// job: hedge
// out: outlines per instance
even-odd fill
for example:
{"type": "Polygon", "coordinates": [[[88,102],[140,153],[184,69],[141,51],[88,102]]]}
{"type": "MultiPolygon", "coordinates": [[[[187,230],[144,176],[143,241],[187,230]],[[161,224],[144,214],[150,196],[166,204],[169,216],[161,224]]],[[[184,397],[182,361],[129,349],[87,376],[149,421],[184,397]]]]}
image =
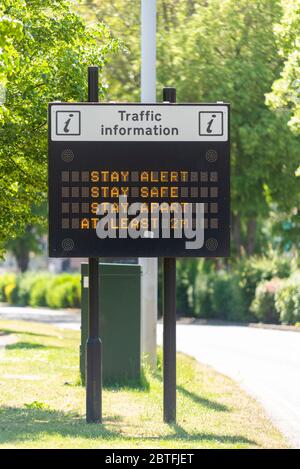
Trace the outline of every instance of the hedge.
{"type": "MultiPolygon", "coordinates": [[[[293,324],[300,322],[300,271],[291,274],[291,264],[289,259],[274,256],[270,259],[265,257],[244,259],[234,266],[227,270],[218,270],[215,264],[194,259],[190,262],[183,260],[177,261],[177,306],[179,314],[206,318],[214,318],[235,321],[256,321],[293,324]]],[[[81,303],[81,295],[80,274],[74,274],[66,273],[55,275],[45,272],[19,274],[9,273],[0,275],[0,301],[15,305],[46,306],[53,308],[79,308],[81,303]]]]}
{"type": "Polygon", "coordinates": [[[53,275],[47,272],[31,273],[27,273],[18,275],[14,274],[6,274],[0,275],[0,301],[8,303],[12,305],[25,306],[29,305],[35,307],[40,306],[47,306],[53,308],[79,308],[81,301],[81,295],[80,274],[65,274],[53,275]]]}
{"type": "Polygon", "coordinates": [[[61,308],[76,307],[80,307],[81,295],[80,279],[80,275],[70,274],[62,274],[59,276],[54,277],[50,283],[46,291],[46,301],[48,306],[52,308],[61,308]]]}
{"type": "Polygon", "coordinates": [[[280,322],[284,324],[295,324],[299,323],[300,319],[300,272],[295,272],[290,278],[286,280],[281,289],[276,293],[275,298],[275,305],[278,312],[280,316],[280,322]]]}
{"type": "Polygon", "coordinates": [[[256,288],[255,298],[252,302],[250,309],[259,321],[267,323],[280,323],[280,313],[276,307],[275,302],[276,295],[284,285],[284,281],[276,277],[268,281],[260,282],[256,288]]]}
{"type": "Polygon", "coordinates": [[[248,258],[246,258],[239,263],[237,267],[237,271],[239,278],[239,283],[245,303],[246,310],[251,311],[250,307],[255,297],[256,289],[259,284],[263,281],[271,280],[273,278],[286,278],[290,276],[291,272],[291,263],[289,259],[275,255],[271,258],[267,257],[259,257],[255,256],[248,258]]]}
{"type": "Polygon", "coordinates": [[[243,321],[246,317],[245,303],[242,292],[239,286],[239,279],[237,275],[238,274],[221,271],[215,277],[212,283],[211,288],[212,293],[211,296],[211,300],[212,310],[215,316],[222,319],[234,321],[243,321]]]}
{"type": "Polygon", "coordinates": [[[7,301],[7,297],[5,291],[7,288],[9,284],[10,286],[7,291],[8,295],[10,295],[10,290],[16,286],[16,274],[12,273],[6,273],[0,276],[0,301],[3,302],[7,301]]]}

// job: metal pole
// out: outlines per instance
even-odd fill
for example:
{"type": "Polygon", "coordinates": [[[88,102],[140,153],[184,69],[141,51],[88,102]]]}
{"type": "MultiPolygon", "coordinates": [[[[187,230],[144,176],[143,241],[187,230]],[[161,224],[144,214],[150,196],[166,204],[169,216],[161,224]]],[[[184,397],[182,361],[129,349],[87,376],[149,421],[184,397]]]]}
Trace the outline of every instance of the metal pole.
{"type": "MultiPolygon", "coordinates": [[[[163,294],[164,301],[163,312],[163,386],[164,396],[163,400],[164,406],[164,421],[167,423],[176,423],[176,258],[164,258],[164,262],[163,269],[164,273],[163,294]]],[[[176,103],[176,88],[163,88],[163,102],[176,103]]]]}
{"type": "MultiPolygon", "coordinates": [[[[87,423],[101,423],[102,419],[102,347],[99,330],[99,269],[99,262],[98,258],[89,258],[89,283],[88,306],[88,338],[86,344],[86,419],[87,423]]],[[[98,102],[98,67],[88,67],[88,102],[98,102]]]]}
{"type": "Polygon", "coordinates": [[[150,103],[156,102],[156,0],[141,0],[141,102],[150,103]]]}
{"type": "MultiPolygon", "coordinates": [[[[157,299],[158,267],[157,258],[139,258],[139,263],[142,267],[142,291],[141,314],[141,344],[142,352],[148,364],[151,368],[156,368],[156,336],[157,314],[157,299]]],[[[141,0],[141,102],[147,103],[152,103],[156,102],[156,0],[141,0]]]]}

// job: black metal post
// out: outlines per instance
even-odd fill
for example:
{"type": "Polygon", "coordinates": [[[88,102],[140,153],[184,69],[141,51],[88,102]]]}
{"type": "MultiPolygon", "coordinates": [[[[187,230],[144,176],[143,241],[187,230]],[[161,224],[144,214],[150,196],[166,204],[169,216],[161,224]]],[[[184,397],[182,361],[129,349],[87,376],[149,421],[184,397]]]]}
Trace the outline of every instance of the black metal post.
{"type": "MultiPolygon", "coordinates": [[[[163,389],[164,395],[163,399],[164,407],[164,421],[167,423],[176,423],[176,258],[164,258],[164,266],[163,264],[164,277],[163,286],[164,292],[163,296],[164,300],[163,309],[163,389]]],[[[163,102],[176,103],[176,88],[163,88],[163,102]]]]}
{"type": "MultiPolygon", "coordinates": [[[[100,338],[99,323],[99,258],[89,258],[89,284],[88,307],[88,338],[86,344],[86,419],[87,423],[101,423],[102,419],[102,346],[100,338]]],[[[88,67],[88,102],[98,102],[98,67],[88,67]]]]}

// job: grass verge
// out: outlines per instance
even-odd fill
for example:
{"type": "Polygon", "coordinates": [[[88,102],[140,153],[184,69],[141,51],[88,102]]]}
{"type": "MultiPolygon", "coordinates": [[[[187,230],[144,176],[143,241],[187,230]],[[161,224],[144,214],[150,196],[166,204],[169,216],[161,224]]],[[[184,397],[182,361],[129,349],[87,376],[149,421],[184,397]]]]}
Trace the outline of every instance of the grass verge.
{"type": "Polygon", "coordinates": [[[193,359],[178,353],[177,375],[178,379],[177,397],[178,415],[176,426],[162,423],[162,384],[161,359],[156,374],[146,370],[145,377],[149,384],[140,389],[118,388],[105,389],[103,395],[103,425],[85,424],[85,389],[80,385],[78,365],[79,335],[78,331],[62,330],[49,325],[20,321],[0,321],[0,331],[15,336],[17,341],[8,345],[5,351],[0,351],[0,448],[188,448],[283,448],[288,446],[284,438],[271,423],[258,403],[247,395],[230,379],[198,363],[193,359]]]}

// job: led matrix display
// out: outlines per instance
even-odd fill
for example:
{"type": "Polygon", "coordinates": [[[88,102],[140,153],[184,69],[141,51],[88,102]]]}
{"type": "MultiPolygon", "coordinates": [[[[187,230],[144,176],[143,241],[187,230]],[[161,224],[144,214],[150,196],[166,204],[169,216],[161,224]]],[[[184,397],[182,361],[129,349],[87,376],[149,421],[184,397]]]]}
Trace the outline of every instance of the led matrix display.
{"type": "MultiPolygon", "coordinates": [[[[78,139],[84,122],[74,122],[70,128],[73,134],[68,135],[68,118],[56,114],[49,127],[49,255],[55,257],[185,257],[221,257],[229,255],[230,195],[229,138],[224,141],[163,141],[131,141],[111,140],[90,141],[78,139]],[[204,241],[201,249],[186,249],[184,233],[182,238],[176,237],[175,231],[179,228],[196,228],[195,213],[196,204],[203,204],[203,217],[204,241]],[[115,232],[114,238],[99,239],[96,229],[102,214],[109,211],[114,212],[115,216],[109,219],[106,226],[115,232]],[[171,211],[169,222],[170,238],[154,237],[153,232],[160,227],[161,213],[171,211]],[[121,236],[129,227],[143,229],[143,236],[134,239],[121,236]],[[128,207],[135,202],[140,203],[140,221],[128,213],[128,207]],[[51,138],[53,130],[53,121],[58,135],[62,134],[69,136],[60,140],[51,138]],[[190,217],[183,215],[191,209],[190,217]],[[182,213],[181,219],[173,215],[182,213]]],[[[158,112],[149,111],[147,125],[153,120],[152,124],[168,127],[158,112]]],[[[128,112],[122,111],[118,129],[127,122],[127,129],[133,125],[132,112],[126,121],[128,112]]],[[[137,126],[141,125],[141,117],[145,122],[147,114],[142,109],[136,120],[137,126]]],[[[114,128],[99,121],[99,134],[103,134],[105,128],[114,128]]],[[[69,104],[71,111],[55,111],[71,115],[70,119],[78,117],[69,104]]],[[[196,130],[200,133],[202,124],[199,117],[196,130]]]]}

